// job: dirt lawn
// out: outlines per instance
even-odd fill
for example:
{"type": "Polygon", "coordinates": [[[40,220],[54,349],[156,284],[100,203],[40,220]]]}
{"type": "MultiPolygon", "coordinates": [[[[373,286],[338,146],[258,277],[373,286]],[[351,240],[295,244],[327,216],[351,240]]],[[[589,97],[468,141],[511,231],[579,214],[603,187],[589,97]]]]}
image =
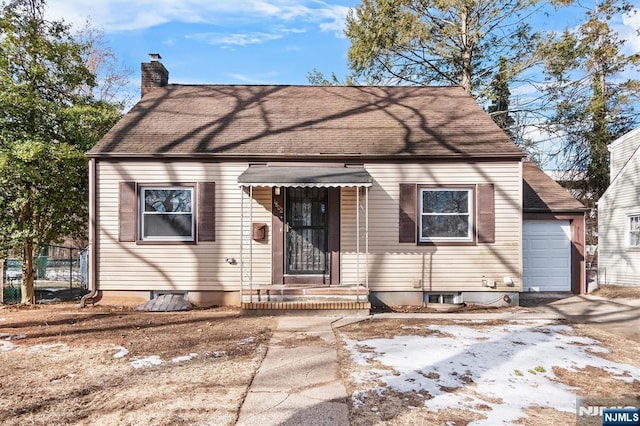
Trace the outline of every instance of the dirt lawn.
{"type": "Polygon", "coordinates": [[[532,426],[576,424],[576,397],[608,397],[617,398],[640,395],[640,344],[586,325],[567,325],[550,322],[419,319],[373,319],[339,328],[342,376],[350,399],[350,419],[352,425],[466,425],[472,422],[479,425],[515,424],[532,426]]]}
{"type": "MultiPolygon", "coordinates": [[[[0,384],[0,425],[34,425],[234,425],[249,385],[266,352],[275,322],[271,317],[241,317],[236,309],[223,308],[174,313],[140,313],[128,308],[90,307],[80,310],[73,303],[26,307],[0,307],[0,358],[2,365],[0,384]]],[[[507,398],[492,396],[493,389],[500,389],[507,397],[512,390],[508,387],[524,382],[551,389],[555,383],[574,394],[607,396],[640,395],[640,380],[635,372],[615,378],[608,366],[563,365],[545,359],[548,349],[539,349],[543,358],[528,365],[505,365],[499,371],[508,381],[485,388],[483,366],[490,366],[500,355],[491,357],[493,333],[513,326],[499,321],[485,322],[456,320],[455,315],[449,320],[368,320],[336,330],[342,375],[349,395],[350,418],[353,425],[387,424],[392,425],[419,424],[463,425],[486,418],[485,413],[494,413],[507,406],[507,398]],[[406,357],[406,351],[416,340],[406,341],[404,347],[388,346],[399,339],[427,339],[454,344],[467,338],[473,351],[464,350],[434,363],[426,358],[429,348],[406,357]],[[419,368],[389,360],[392,350],[396,350],[409,361],[420,358],[419,368]],[[434,412],[424,402],[445,398],[447,409],[434,412]],[[461,371],[447,371],[450,360],[473,366],[461,371]]],[[[563,339],[576,340],[570,350],[580,350],[580,356],[640,368],[640,343],[592,326],[556,324],[560,327],[530,326],[511,334],[529,333],[535,353],[535,338],[543,337],[542,344],[565,344],[563,339]]],[[[575,423],[575,413],[542,406],[521,409],[525,415],[514,424],[534,425],[575,423]]],[[[516,348],[512,361],[526,353],[527,341],[523,338],[512,341],[505,337],[498,348],[507,352],[516,348]]],[[[635,297],[639,295],[608,288],[606,297],[635,297]]],[[[545,393],[532,389],[526,398],[545,393]]]]}
{"type": "Polygon", "coordinates": [[[188,425],[197,424],[234,425],[249,384],[264,356],[274,322],[269,318],[239,317],[237,310],[225,309],[199,310],[176,313],[141,313],[122,308],[90,307],[80,310],[71,304],[0,309],[0,358],[2,365],[0,384],[0,425],[34,425],[92,424],[111,425],[188,425]]]}
{"type": "MultiPolygon", "coordinates": [[[[627,337],[623,325],[613,332],[604,324],[568,324],[563,321],[555,322],[480,320],[458,320],[453,314],[451,319],[373,319],[352,324],[338,329],[342,375],[350,399],[350,419],[352,425],[466,425],[472,422],[479,425],[511,424],[528,425],[547,425],[576,424],[576,397],[591,398],[612,398],[633,397],[637,406],[640,394],[640,343],[627,337]]],[[[603,286],[595,295],[607,298],[640,298],[640,287],[603,286]]],[[[590,418],[581,424],[601,424],[600,418],[590,418]]],[[[519,307],[493,310],[511,312],[519,307]]],[[[483,311],[471,309],[467,313],[483,311]]]]}

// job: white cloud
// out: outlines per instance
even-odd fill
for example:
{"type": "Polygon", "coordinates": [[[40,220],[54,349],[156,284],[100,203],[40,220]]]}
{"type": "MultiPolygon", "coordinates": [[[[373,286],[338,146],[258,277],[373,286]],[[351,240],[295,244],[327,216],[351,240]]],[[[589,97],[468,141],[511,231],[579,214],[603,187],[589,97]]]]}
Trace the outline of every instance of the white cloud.
{"type": "Polygon", "coordinates": [[[346,27],[346,17],[350,8],[342,6],[336,6],[331,9],[325,9],[325,15],[326,21],[319,24],[321,31],[326,32],[332,32],[336,34],[336,36],[343,38],[344,37],[344,31],[346,27]]]}
{"type": "Polygon", "coordinates": [[[640,29],[640,10],[636,10],[622,17],[622,22],[625,26],[620,29],[620,36],[627,41],[626,46],[630,51],[629,53],[640,53],[640,35],[637,33],[640,29]]]}
{"type": "Polygon", "coordinates": [[[335,31],[341,34],[348,7],[314,0],[130,0],[49,0],[47,13],[49,18],[56,19],[64,18],[68,22],[81,26],[88,18],[92,25],[103,29],[107,32],[142,30],[168,22],[216,24],[221,25],[230,22],[259,23],[269,20],[286,24],[300,21],[317,25],[321,31],[335,31]]]}
{"type": "Polygon", "coordinates": [[[257,32],[252,33],[233,33],[229,34],[217,33],[199,33],[188,35],[185,38],[201,41],[213,45],[219,45],[223,47],[244,46],[254,44],[261,44],[268,41],[280,39],[284,36],[280,34],[257,32]]]}
{"type": "Polygon", "coordinates": [[[227,33],[211,32],[188,34],[184,38],[201,41],[208,44],[220,46],[224,48],[257,44],[262,44],[271,41],[281,39],[289,34],[298,34],[308,32],[303,28],[294,28],[278,27],[274,32],[257,32],[235,33],[227,33]]]}
{"type": "Polygon", "coordinates": [[[277,73],[269,73],[253,76],[243,74],[233,73],[227,73],[226,76],[232,78],[240,83],[247,84],[267,84],[269,80],[273,78],[277,73]]]}

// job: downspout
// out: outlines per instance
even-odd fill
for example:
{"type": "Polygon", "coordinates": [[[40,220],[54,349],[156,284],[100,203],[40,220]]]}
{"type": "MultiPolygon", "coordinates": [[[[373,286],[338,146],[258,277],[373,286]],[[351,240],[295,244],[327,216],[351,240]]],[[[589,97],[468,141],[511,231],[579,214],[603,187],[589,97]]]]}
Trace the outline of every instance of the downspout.
{"type": "Polygon", "coordinates": [[[97,281],[96,279],[97,275],[96,266],[97,268],[96,237],[96,178],[96,167],[95,158],[91,158],[89,161],[89,207],[88,211],[89,215],[88,234],[89,243],[88,264],[89,262],[88,281],[89,293],[83,296],[80,301],[80,308],[84,308],[86,306],[87,300],[95,298],[98,294],[97,281]]]}

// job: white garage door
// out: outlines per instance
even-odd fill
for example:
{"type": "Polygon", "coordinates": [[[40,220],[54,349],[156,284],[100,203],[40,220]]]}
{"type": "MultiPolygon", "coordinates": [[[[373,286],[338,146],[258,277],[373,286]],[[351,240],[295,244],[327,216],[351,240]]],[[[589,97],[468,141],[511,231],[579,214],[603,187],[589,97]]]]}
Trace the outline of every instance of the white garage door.
{"type": "Polygon", "coordinates": [[[523,275],[524,291],[571,291],[571,233],[569,221],[535,221],[524,221],[523,236],[523,275]]]}

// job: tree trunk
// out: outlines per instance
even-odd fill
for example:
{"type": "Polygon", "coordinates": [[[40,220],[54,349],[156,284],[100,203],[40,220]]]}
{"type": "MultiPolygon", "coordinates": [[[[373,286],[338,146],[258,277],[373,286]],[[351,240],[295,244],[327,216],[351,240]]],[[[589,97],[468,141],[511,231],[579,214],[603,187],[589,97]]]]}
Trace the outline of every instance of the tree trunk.
{"type": "Polygon", "coordinates": [[[35,292],[34,288],[35,274],[34,266],[33,245],[33,241],[30,239],[24,242],[23,251],[22,280],[21,293],[21,302],[25,304],[30,304],[35,303],[35,292]]]}
{"type": "Polygon", "coordinates": [[[470,94],[472,93],[472,52],[470,46],[470,42],[468,22],[469,16],[467,10],[461,12],[460,16],[461,22],[461,76],[461,80],[460,84],[465,91],[470,94]]]}

